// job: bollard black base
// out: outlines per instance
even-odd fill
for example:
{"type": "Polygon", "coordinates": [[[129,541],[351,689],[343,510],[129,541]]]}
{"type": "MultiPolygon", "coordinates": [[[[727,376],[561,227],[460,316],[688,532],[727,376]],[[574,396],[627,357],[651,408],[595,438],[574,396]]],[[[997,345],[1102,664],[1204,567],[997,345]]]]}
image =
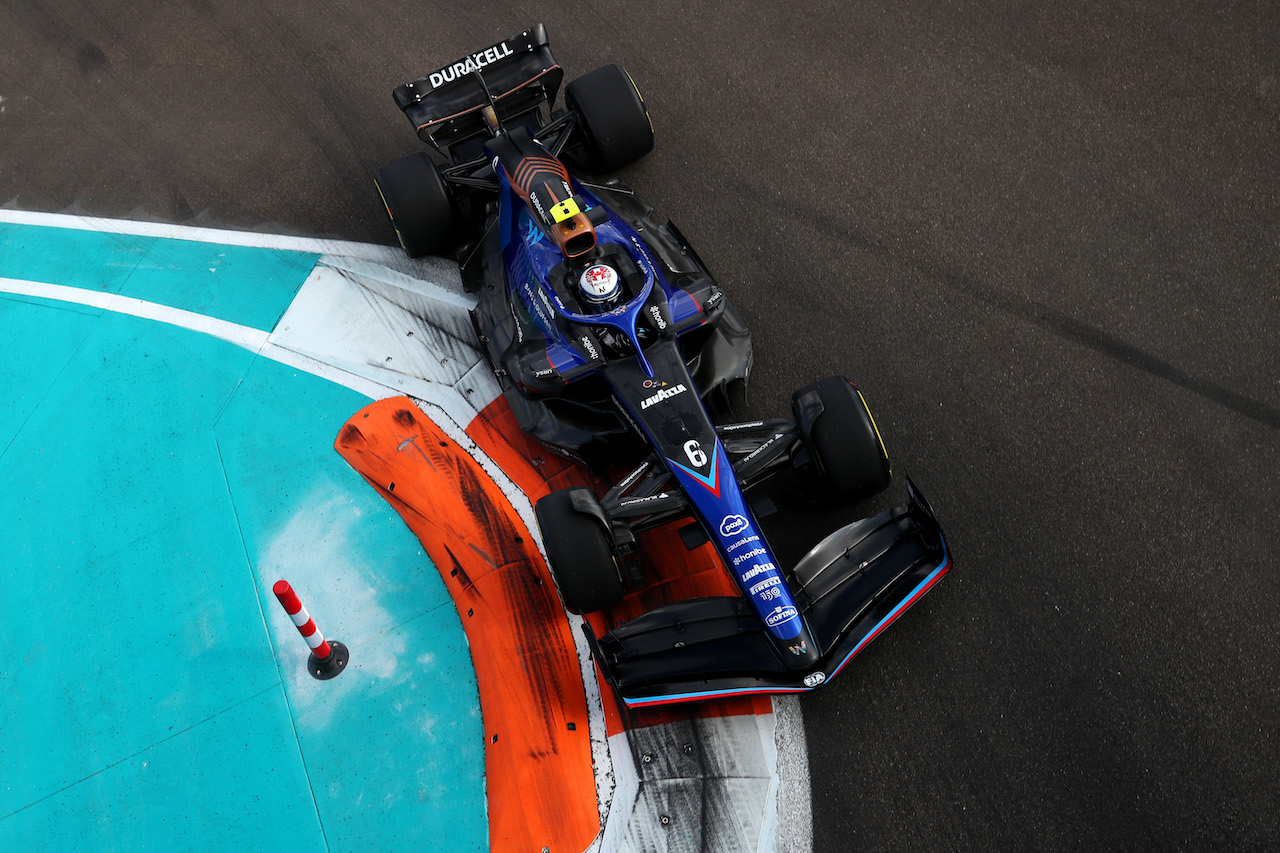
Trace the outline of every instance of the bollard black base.
{"type": "Polygon", "coordinates": [[[346,646],[340,642],[328,640],[331,650],[330,655],[325,659],[318,658],[313,652],[308,658],[308,671],[312,677],[318,680],[326,680],[334,678],[345,669],[349,660],[349,652],[346,646]]]}

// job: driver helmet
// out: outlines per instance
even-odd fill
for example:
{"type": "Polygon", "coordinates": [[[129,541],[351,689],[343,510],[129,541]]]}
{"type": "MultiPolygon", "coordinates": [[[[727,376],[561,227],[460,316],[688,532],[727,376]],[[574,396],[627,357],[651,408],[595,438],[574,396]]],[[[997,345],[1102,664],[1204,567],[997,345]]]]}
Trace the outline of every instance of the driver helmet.
{"type": "Polygon", "coordinates": [[[622,290],[620,276],[615,268],[603,263],[596,263],[587,267],[579,276],[579,289],[582,299],[589,308],[599,312],[613,308],[619,300],[622,290]]]}

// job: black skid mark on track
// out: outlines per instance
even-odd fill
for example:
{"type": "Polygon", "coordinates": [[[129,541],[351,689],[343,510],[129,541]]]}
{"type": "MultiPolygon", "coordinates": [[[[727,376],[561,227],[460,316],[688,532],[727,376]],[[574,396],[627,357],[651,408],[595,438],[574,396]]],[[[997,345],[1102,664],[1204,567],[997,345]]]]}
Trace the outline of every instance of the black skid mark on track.
{"type": "Polygon", "coordinates": [[[443,547],[448,554],[452,563],[450,571],[450,576],[456,579],[460,585],[464,589],[473,585],[470,577],[461,563],[446,543],[443,547]]]}
{"type": "MultiPolygon", "coordinates": [[[[501,567],[511,563],[527,561],[528,556],[526,539],[513,524],[503,508],[493,506],[491,494],[481,479],[483,475],[466,465],[459,465],[455,462],[459,497],[482,530],[485,538],[483,546],[478,549],[494,567],[501,567]]],[[[448,464],[448,460],[441,459],[442,464],[448,464]]]]}
{"type": "Polygon", "coordinates": [[[508,564],[500,575],[507,601],[516,602],[515,635],[511,640],[513,650],[520,655],[522,666],[529,675],[530,682],[540,688],[532,694],[539,699],[539,708],[528,716],[544,727],[546,743],[558,744],[562,735],[559,721],[563,716],[563,697],[581,694],[582,686],[576,675],[580,672],[576,658],[571,666],[555,665],[544,651],[527,654],[522,650],[541,650],[549,633],[557,629],[561,611],[558,600],[547,585],[540,583],[532,564],[526,561],[522,565],[508,564]],[[562,677],[567,673],[574,681],[567,681],[562,677]],[[554,599],[547,603],[548,594],[554,599]]]}
{"type": "MultiPolygon", "coordinates": [[[[578,670],[576,659],[567,669],[550,661],[544,653],[525,654],[523,650],[541,650],[548,634],[560,628],[561,611],[558,599],[538,570],[538,557],[531,542],[502,506],[495,506],[494,486],[484,483],[482,473],[454,459],[453,463],[459,497],[480,528],[484,540],[480,543],[467,542],[468,546],[494,567],[504,591],[504,599],[513,603],[517,609],[513,621],[514,635],[510,638],[509,653],[518,655],[532,683],[540,688],[536,693],[541,706],[529,718],[539,720],[547,727],[546,742],[557,743],[560,736],[557,722],[562,715],[562,697],[581,690],[580,683],[564,681],[566,671],[576,677],[578,670]]],[[[465,585],[471,583],[454,554],[449,552],[460,579],[465,585]]],[[[440,458],[441,465],[451,464],[449,459],[440,458]]]]}
{"type": "Polygon", "coordinates": [[[651,825],[640,831],[642,836],[650,833],[665,835],[669,846],[682,850],[705,851],[709,850],[708,821],[714,813],[707,799],[713,795],[706,779],[707,769],[703,762],[705,752],[698,726],[690,713],[689,718],[659,725],[630,729],[628,742],[640,781],[638,795],[638,812],[646,816],[651,825]],[[679,835],[680,843],[672,843],[671,834],[679,835]]]}
{"type": "Polygon", "coordinates": [[[109,67],[110,63],[106,55],[98,45],[93,43],[86,43],[80,47],[77,53],[77,66],[82,74],[88,74],[101,69],[109,67]]]}
{"type": "Polygon", "coordinates": [[[338,437],[338,444],[343,447],[352,448],[358,447],[362,448],[368,446],[368,440],[359,428],[354,423],[347,423],[341,430],[338,437]]]}
{"type": "Polygon", "coordinates": [[[1038,302],[1018,299],[1001,293],[998,289],[971,276],[946,269],[943,265],[896,251],[877,236],[856,230],[833,231],[832,222],[806,207],[788,205],[787,216],[805,221],[807,227],[826,233],[866,252],[902,265],[945,287],[987,304],[1062,338],[1070,340],[1108,358],[1124,363],[1273,429],[1280,429],[1280,409],[1182,369],[1097,327],[1038,302]]]}

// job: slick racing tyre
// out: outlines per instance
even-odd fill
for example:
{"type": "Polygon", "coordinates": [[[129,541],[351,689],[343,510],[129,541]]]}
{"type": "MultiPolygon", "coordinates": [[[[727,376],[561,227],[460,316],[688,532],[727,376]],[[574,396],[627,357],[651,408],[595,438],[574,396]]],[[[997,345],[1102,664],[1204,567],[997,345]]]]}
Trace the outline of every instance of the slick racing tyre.
{"type": "Polygon", "coordinates": [[[811,458],[808,463],[809,472],[833,497],[851,502],[867,498],[885,489],[891,481],[891,468],[881,437],[865,401],[855,385],[842,377],[830,377],[800,389],[793,394],[792,406],[811,458]]]}
{"type": "Polygon", "coordinates": [[[454,216],[451,202],[445,185],[436,166],[425,153],[420,152],[377,169],[375,183],[403,248],[409,257],[419,257],[440,252],[449,248],[452,244],[454,228],[454,216]]]}
{"type": "Polygon", "coordinates": [[[566,105],[578,116],[591,165],[604,171],[612,171],[631,164],[652,150],[654,143],[653,126],[639,91],[626,71],[617,65],[606,65],[570,82],[565,91],[566,105]]]}
{"type": "Polygon", "coordinates": [[[594,612],[616,605],[624,597],[623,583],[597,498],[590,490],[580,487],[553,492],[539,500],[535,508],[536,519],[542,535],[551,575],[565,608],[575,614],[594,612]],[[599,510],[598,516],[591,510],[599,510]]]}

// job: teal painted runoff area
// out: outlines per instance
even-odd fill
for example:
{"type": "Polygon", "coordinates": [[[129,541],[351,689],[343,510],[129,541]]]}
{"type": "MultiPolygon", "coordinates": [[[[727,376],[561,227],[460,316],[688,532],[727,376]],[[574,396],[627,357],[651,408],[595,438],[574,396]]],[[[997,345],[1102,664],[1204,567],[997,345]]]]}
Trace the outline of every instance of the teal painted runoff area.
{"type": "MultiPolygon", "coordinates": [[[[353,391],[187,329],[74,304],[0,294],[0,516],[6,520],[0,560],[0,851],[303,849],[487,849],[482,730],[468,645],[443,583],[402,520],[332,449],[338,429],[367,399],[353,391]],[[338,678],[322,683],[305,674],[308,648],[269,591],[280,577],[289,579],[323,631],[351,648],[351,664],[338,678]]],[[[120,274],[117,234],[75,237],[102,250],[102,279],[89,275],[95,254],[65,264],[68,279],[36,271],[31,249],[15,263],[7,247],[32,242],[6,225],[0,275],[144,296],[129,283],[147,262],[186,270],[172,293],[150,293],[152,300],[193,311],[192,293],[222,299],[217,285],[195,282],[193,258],[229,248],[134,237],[143,252],[128,274],[120,274]]],[[[213,307],[210,315],[269,330],[315,261],[305,254],[264,263],[275,283],[259,291],[269,306],[213,307]]]]}
{"type": "Polygon", "coordinates": [[[270,332],[319,258],[317,254],[225,245],[194,241],[62,228],[0,223],[0,277],[109,292],[171,307],[270,332]]]}

